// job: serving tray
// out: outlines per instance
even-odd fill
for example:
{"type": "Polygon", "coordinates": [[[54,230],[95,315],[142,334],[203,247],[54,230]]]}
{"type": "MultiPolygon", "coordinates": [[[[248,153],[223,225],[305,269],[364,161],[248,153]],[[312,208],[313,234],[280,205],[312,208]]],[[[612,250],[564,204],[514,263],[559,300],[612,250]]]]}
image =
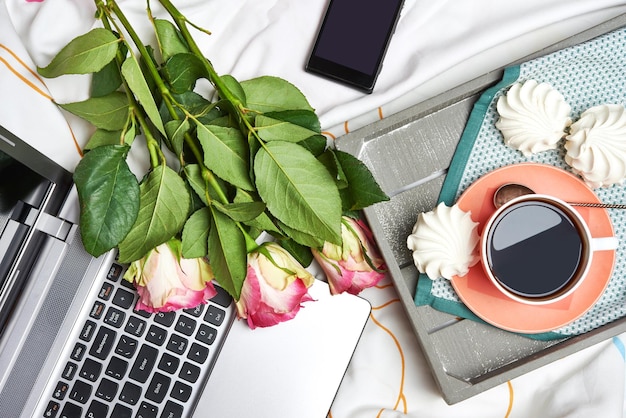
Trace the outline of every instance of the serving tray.
{"type": "MultiPolygon", "coordinates": [[[[542,341],[511,333],[486,324],[464,319],[438,311],[428,306],[415,306],[414,297],[419,273],[415,267],[406,242],[419,213],[432,210],[435,206],[449,165],[474,104],[482,92],[502,79],[503,67],[403,111],[340,137],[336,142],[337,148],[357,156],[368,166],[383,189],[392,199],[367,208],[364,212],[387,264],[389,273],[415,332],[421,348],[444,399],[449,404],[454,404],[537,368],[626,331],[626,317],[584,334],[558,340],[542,341]]],[[[524,62],[580,43],[625,26],[626,13],[520,60],[524,62]]]]}

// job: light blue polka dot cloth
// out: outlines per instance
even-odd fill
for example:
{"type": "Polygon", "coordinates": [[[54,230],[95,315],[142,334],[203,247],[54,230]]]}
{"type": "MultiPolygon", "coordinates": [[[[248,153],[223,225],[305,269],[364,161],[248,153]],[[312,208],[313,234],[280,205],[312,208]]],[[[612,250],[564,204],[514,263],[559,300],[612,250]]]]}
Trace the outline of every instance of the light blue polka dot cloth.
{"type": "MultiPolygon", "coordinates": [[[[476,104],[458,146],[439,198],[448,205],[453,204],[463,191],[482,175],[502,166],[528,161],[549,164],[571,171],[565,162],[562,144],[558,149],[539,153],[525,158],[522,153],[504,145],[501,133],[494,126],[499,117],[496,108],[497,99],[514,83],[529,80],[548,83],[563,95],[572,108],[572,120],[576,120],[583,111],[593,106],[604,104],[626,104],[626,30],[620,29],[587,42],[507,69],[501,82],[484,93],[476,104]]],[[[626,315],[626,210],[610,209],[609,214],[620,243],[616,253],[616,265],[607,289],[599,301],[585,315],[568,325],[548,333],[535,334],[530,337],[541,339],[556,339],[583,333],[613,321],[626,315]]],[[[446,279],[431,280],[424,276],[419,279],[415,299],[417,305],[431,305],[436,309],[467,318],[480,320],[461,303],[450,283],[446,279]]],[[[595,189],[596,194],[603,202],[626,203],[626,185],[595,189]]]]}

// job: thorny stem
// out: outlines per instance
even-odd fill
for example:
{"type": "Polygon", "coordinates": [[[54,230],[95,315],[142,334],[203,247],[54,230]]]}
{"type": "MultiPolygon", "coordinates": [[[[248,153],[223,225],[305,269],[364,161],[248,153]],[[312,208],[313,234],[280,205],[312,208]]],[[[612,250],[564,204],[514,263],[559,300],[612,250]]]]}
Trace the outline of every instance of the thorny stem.
{"type": "MultiPolygon", "coordinates": [[[[149,53],[139,37],[132,27],[115,0],[106,0],[106,8],[101,0],[95,0],[98,8],[108,16],[109,7],[116,16],[132,40],[140,54],[143,58],[149,73],[156,85],[172,118],[178,120],[180,119],[172,104],[170,92],[160,75],[149,53]]],[[[252,127],[245,120],[242,103],[232,93],[217,74],[212,65],[202,54],[187,28],[185,24],[186,20],[169,0],[159,0],[174,20],[181,31],[191,50],[196,56],[200,57],[211,81],[224,99],[230,102],[240,115],[239,119],[244,121],[248,130],[253,131],[252,127]]],[[[215,190],[223,204],[229,204],[228,199],[214,175],[203,163],[203,154],[196,143],[187,132],[185,136],[185,141],[197,160],[201,169],[203,179],[215,190]]],[[[152,165],[154,167],[164,158],[158,142],[151,133],[140,108],[133,97],[131,97],[136,116],[146,136],[152,165]]],[[[259,246],[238,221],[237,224],[245,239],[247,251],[250,252],[259,246]]],[[[207,192],[207,201],[211,201],[207,192]]],[[[102,17],[103,22],[107,21],[102,17]]]]}
{"type": "Polygon", "coordinates": [[[234,109],[237,113],[237,117],[239,121],[247,131],[252,132],[255,137],[258,137],[254,129],[250,124],[245,116],[246,111],[243,104],[232,92],[224,82],[222,78],[218,75],[210,61],[205,57],[187,28],[187,20],[169,0],[158,0],[161,4],[168,12],[184,38],[193,54],[200,58],[203,66],[208,75],[210,81],[219,93],[222,98],[231,103],[234,109]]]}
{"type": "MultiPolygon", "coordinates": [[[[121,78],[125,87],[126,94],[129,100],[129,105],[135,118],[139,123],[146,138],[152,168],[156,167],[164,162],[164,156],[161,150],[158,142],[153,136],[149,126],[146,121],[143,113],[140,107],[130,89],[126,81],[122,76],[121,78]]],[[[97,0],[96,3],[101,12],[100,17],[104,27],[112,31],[110,16],[107,9],[102,4],[101,0],[97,0]]],[[[124,58],[118,49],[116,56],[116,60],[118,64],[118,69],[120,68],[124,60],[124,58]]],[[[127,43],[121,34],[120,36],[123,41],[127,43]]],[[[119,19],[123,22],[125,20],[119,19]]]]}

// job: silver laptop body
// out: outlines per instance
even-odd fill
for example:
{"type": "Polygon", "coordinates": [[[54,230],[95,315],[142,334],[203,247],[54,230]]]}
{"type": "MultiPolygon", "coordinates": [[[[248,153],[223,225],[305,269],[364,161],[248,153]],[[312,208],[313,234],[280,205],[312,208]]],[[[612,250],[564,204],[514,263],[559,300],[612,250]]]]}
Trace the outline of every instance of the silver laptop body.
{"type": "Polygon", "coordinates": [[[234,317],[233,302],[221,292],[215,300],[198,308],[169,314],[150,315],[133,311],[136,294],[121,277],[125,267],[116,263],[114,251],[95,259],[83,249],[78,228],[78,201],[70,173],[0,126],[0,230],[0,403],[0,417],[117,417],[190,417],[234,317]]]}

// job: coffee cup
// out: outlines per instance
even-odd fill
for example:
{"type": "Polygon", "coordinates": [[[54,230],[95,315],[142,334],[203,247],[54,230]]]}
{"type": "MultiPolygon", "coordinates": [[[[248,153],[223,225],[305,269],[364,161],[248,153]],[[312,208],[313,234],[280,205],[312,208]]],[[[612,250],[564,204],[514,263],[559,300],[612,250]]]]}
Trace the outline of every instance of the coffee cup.
{"type": "Polygon", "coordinates": [[[530,194],[513,199],[502,206],[489,218],[482,232],[480,244],[480,255],[484,271],[489,279],[502,294],[516,301],[528,304],[541,304],[552,303],[565,298],[572,294],[587,277],[595,251],[613,250],[617,248],[618,242],[616,237],[593,237],[586,222],[576,209],[559,198],[540,194],[530,194]]]}

